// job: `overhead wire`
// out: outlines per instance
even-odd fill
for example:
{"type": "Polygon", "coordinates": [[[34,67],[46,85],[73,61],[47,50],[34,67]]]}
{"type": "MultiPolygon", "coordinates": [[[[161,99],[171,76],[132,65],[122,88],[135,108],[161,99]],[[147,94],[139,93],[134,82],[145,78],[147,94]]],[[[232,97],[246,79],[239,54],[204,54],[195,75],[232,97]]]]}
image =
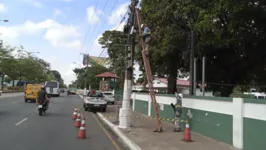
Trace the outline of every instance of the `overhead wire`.
{"type": "MultiPolygon", "coordinates": [[[[96,6],[95,7],[93,11],[93,14],[91,19],[93,20],[95,13],[98,7],[99,1],[100,0],[97,0],[96,6]]],[[[88,35],[89,33],[90,25],[91,25],[90,23],[87,31],[85,35],[84,41],[82,43],[85,43],[88,35]]],[[[81,53],[82,52],[84,48],[84,44],[83,45],[81,49],[81,53]]]]}
{"type": "MultiPolygon", "coordinates": [[[[126,12],[121,19],[121,20],[115,29],[116,30],[117,30],[126,18],[127,13],[128,15],[128,9],[126,12]]],[[[103,48],[100,54],[96,60],[96,63],[99,59],[104,53],[106,49],[107,48],[103,48]]],[[[108,36],[108,40],[110,38],[111,34],[111,32],[108,36]]]]}
{"type": "MultiPolygon", "coordinates": [[[[100,29],[100,32],[106,24],[106,23],[108,20],[108,18],[106,18],[100,29]]],[[[117,2],[117,0],[116,0],[113,5],[110,12],[112,12],[115,7],[115,6],[117,2]]],[[[89,46],[89,50],[92,46],[92,42],[90,42],[89,46]]]]}
{"type": "MultiPolygon", "coordinates": [[[[93,37],[96,30],[99,22],[98,22],[96,26],[95,24],[93,31],[92,29],[93,33],[91,35],[89,41],[88,39],[89,43],[86,45],[91,45],[89,44],[94,42],[90,42],[92,41],[92,37],[93,37]]],[[[107,5],[109,0],[106,0],[105,4],[103,8],[103,13],[107,5]]],[[[92,46],[88,46],[90,47],[92,46]]],[[[89,48],[88,50],[90,50],[89,48]]],[[[116,0],[116,1],[117,1],[118,0],[116,0]]],[[[114,3],[114,5],[115,5],[115,4],[114,3]]],[[[112,11],[112,10],[111,9],[111,11],[112,11]]],[[[86,47],[86,46],[85,45],[85,47],[86,47]]]]}

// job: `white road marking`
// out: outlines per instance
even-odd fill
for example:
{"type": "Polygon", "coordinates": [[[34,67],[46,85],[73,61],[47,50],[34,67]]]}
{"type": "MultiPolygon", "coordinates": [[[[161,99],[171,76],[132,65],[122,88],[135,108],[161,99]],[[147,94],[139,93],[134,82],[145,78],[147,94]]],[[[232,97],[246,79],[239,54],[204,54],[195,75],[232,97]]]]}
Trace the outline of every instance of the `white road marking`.
{"type": "Polygon", "coordinates": [[[23,119],[14,125],[17,126],[21,124],[27,120],[29,119],[27,118],[25,118],[23,119]]]}
{"type": "Polygon", "coordinates": [[[11,103],[14,104],[20,101],[15,101],[11,103]]]}

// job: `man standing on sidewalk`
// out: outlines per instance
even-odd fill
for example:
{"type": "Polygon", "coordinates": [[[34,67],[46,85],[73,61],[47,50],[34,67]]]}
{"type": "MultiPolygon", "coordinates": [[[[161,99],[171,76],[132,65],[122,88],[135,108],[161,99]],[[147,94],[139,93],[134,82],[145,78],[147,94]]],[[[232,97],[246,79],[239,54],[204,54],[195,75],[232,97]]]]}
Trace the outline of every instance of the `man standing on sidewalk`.
{"type": "Polygon", "coordinates": [[[176,103],[175,106],[172,102],[171,105],[175,113],[175,129],[172,131],[176,132],[180,132],[181,131],[180,120],[182,112],[182,100],[183,96],[182,93],[176,94],[178,93],[175,93],[176,97],[177,101],[176,99],[176,103]]]}

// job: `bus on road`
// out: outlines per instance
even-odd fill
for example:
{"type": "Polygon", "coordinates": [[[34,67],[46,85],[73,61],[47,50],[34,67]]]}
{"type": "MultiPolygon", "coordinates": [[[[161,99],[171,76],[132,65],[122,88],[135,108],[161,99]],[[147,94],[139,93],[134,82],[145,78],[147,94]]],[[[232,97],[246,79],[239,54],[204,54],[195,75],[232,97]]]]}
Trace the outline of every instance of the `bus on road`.
{"type": "Polygon", "coordinates": [[[77,89],[77,85],[73,84],[70,84],[69,87],[68,94],[76,94],[77,89]]]}
{"type": "Polygon", "coordinates": [[[60,83],[59,82],[55,80],[50,80],[52,81],[46,81],[45,84],[46,91],[48,94],[49,95],[59,97],[60,96],[60,92],[61,92],[59,87],[60,83]]]}

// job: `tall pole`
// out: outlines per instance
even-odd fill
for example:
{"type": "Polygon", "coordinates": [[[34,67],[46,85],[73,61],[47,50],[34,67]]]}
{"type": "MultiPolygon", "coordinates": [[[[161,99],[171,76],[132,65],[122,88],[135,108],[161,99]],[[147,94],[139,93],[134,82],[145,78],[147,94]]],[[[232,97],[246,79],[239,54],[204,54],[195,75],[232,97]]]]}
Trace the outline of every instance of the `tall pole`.
{"type": "Polygon", "coordinates": [[[202,59],[202,93],[203,95],[201,96],[205,96],[205,59],[206,61],[205,55],[202,59]]]}
{"type": "Polygon", "coordinates": [[[197,60],[198,59],[194,58],[194,77],[193,75],[194,79],[193,85],[194,95],[196,95],[196,89],[197,81],[196,83],[197,79],[197,60]]]}
{"type": "Polygon", "coordinates": [[[86,67],[85,74],[85,80],[84,87],[85,91],[84,89],[85,93],[84,93],[87,97],[87,79],[88,75],[89,63],[89,54],[82,54],[83,56],[83,65],[87,66],[86,67]]]}
{"type": "Polygon", "coordinates": [[[194,95],[194,87],[193,89],[194,85],[193,87],[194,79],[194,61],[193,63],[194,57],[194,32],[192,28],[191,31],[191,43],[190,58],[190,95],[194,95]]]}
{"type": "Polygon", "coordinates": [[[132,114],[131,101],[132,83],[133,75],[133,65],[135,46],[135,34],[134,30],[135,22],[135,14],[136,0],[131,0],[131,4],[130,9],[131,7],[131,13],[128,22],[129,26],[128,35],[127,46],[125,47],[126,49],[127,67],[125,71],[125,75],[124,86],[123,95],[122,108],[120,108],[119,115],[119,128],[129,128],[131,125],[131,118],[132,114]]]}

